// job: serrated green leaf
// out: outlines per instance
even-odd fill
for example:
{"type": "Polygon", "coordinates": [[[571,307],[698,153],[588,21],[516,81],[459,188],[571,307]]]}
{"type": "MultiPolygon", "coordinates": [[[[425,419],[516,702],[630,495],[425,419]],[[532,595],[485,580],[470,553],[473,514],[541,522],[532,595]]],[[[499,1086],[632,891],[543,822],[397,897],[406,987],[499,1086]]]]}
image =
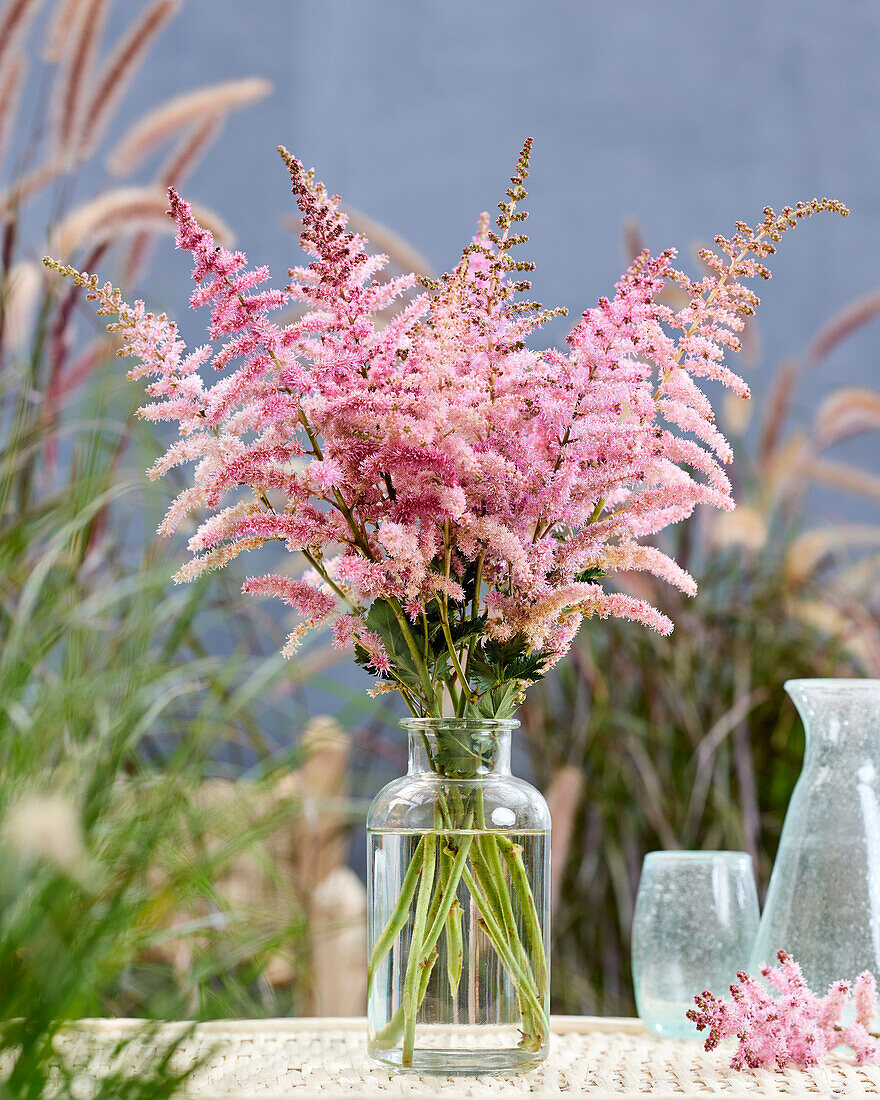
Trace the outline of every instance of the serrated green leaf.
{"type": "Polygon", "coordinates": [[[475,619],[468,619],[461,622],[450,622],[450,632],[453,642],[456,646],[474,636],[480,636],[484,633],[487,621],[487,614],[484,612],[475,619]]]}
{"type": "Polygon", "coordinates": [[[607,573],[600,567],[596,566],[591,566],[586,568],[576,575],[574,579],[579,583],[595,583],[606,577],[607,573]]]}
{"type": "MultiPolygon", "coordinates": [[[[393,669],[395,677],[408,686],[421,690],[422,682],[419,670],[411,654],[393,609],[386,600],[378,599],[373,601],[364,618],[367,627],[379,635],[393,669]]],[[[366,668],[369,663],[369,656],[361,646],[355,646],[355,658],[357,663],[366,668]]],[[[382,679],[392,679],[386,674],[382,679]]]]}
{"type": "Polygon", "coordinates": [[[468,666],[468,675],[478,692],[490,691],[510,681],[527,686],[541,678],[546,655],[540,651],[530,652],[523,636],[518,636],[505,642],[499,642],[488,639],[479,645],[471,656],[468,666]]]}
{"type": "Polygon", "coordinates": [[[471,712],[474,717],[508,719],[514,712],[521,701],[524,694],[524,684],[519,681],[509,681],[481,695],[471,708],[471,712]]]}

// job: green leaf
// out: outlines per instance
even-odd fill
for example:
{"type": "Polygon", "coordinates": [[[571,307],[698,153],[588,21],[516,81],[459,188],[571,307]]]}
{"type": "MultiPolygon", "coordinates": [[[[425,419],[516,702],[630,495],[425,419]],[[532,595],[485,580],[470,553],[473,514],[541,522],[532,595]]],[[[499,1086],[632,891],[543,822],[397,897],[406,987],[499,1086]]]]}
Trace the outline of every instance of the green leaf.
{"type": "Polygon", "coordinates": [[[525,693],[525,684],[519,680],[507,682],[485,693],[478,698],[470,709],[470,716],[484,718],[510,718],[521,702],[525,693]]]}
{"type": "Polygon", "coordinates": [[[530,651],[524,637],[519,635],[505,642],[486,639],[477,646],[471,656],[468,665],[468,676],[477,697],[469,711],[476,717],[505,718],[510,716],[523,699],[527,687],[544,676],[543,667],[547,657],[542,651],[530,651]]]}
{"type": "Polygon", "coordinates": [[[437,747],[435,754],[435,762],[439,772],[448,777],[472,777],[478,774],[494,755],[497,748],[497,735],[494,731],[454,728],[441,725],[436,732],[437,747]]]}
{"type": "Polygon", "coordinates": [[[543,677],[543,667],[546,657],[542,651],[530,651],[524,638],[520,635],[503,643],[486,639],[472,654],[468,668],[469,675],[478,690],[488,690],[509,681],[521,682],[527,685],[543,677]]]}
{"type": "MultiPolygon", "coordinates": [[[[367,627],[377,633],[380,637],[394,672],[394,677],[384,673],[381,678],[388,680],[395,678],[410,687],[421,689],[422,681],[418,667],[411,654],[393,609],[386,600],[375,599],[364,617],[367,627]]],[[[355,645],[355,661],[366,669],[370,661],[370,656],[361,646],[355,645]]]]}
{"type": "Polygon", "coordinates": [[[600,566],[591,566],[586,568],[576,575],[574,579],[579,583],[596,583],[608,575],[600,566]]]}
{"type": "Polygon", "coordinates": [[[459,645],[474,636],[480,637],[484,634],[488,616],[485,612],[474,619],[467,619],[462,622],[454,621],[450,623],[450,634],[454,645],[459,645]]]}
{"type": "Polygon", "coordinates": [[[466,561],[465,568],[463,574],[453,573],[454,578],[462,587],[464,598],[459,604],[450,600],[450,606],[455,607],[464,606],[471,603],[474,596],[476,584],[477,565],[475,561],[466,561]]]}
{"type": "MultiPolygon", "coordinates": [[[[424,614],[427,623],[428,645],[427,659],[432,662],[440,660],[446,651],[445,640],[443,636],[439,604],[436,599],[432,599],[425,607],[424,614]]],[[[424,645],[424,624],[421,624],[421,629],[418,633],[418,641],[420,646],[424,645]]]]}

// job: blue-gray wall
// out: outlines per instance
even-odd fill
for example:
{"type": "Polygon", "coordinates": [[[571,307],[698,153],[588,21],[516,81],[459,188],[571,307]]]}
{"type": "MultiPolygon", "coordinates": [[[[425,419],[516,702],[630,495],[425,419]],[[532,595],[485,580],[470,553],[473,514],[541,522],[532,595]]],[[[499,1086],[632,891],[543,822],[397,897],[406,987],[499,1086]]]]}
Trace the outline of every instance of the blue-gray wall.
{"type": "MultiPolygon", "coordinates": [[[[268,75],[276,86],[271,100],[229,120],[223,139],[185,189],[214,207],[236,227],[241,247],[282,274],[296,251],[278,223],[292,203],[274,146],[285,142],[352,205],[386,223],[421,249],[438,269],[453,264],[481,209],[495,208],[524,135],[534,135],[529,252],[539,265],[534,284],[540,300],[580,311],[609,289],[621,268],[621,218],[637,215],[653,248],[688,244],[729,230],[734,219],[758,220],[763,206],[828,194],[849,202],[854,214],[847,222],[826,215],[786,239],[760,314],[765,368],[803,349],[821,321],[849,300],[880,283],[880,145],[878,141],[880,6],[875,0],[704,3],[693,0],[616,0],[612,3],[511,0],[333,0],[324,4],[294,0],[189,0],[128,97],[130,111],[197,83],[250,74],[268,75]]],[[[798,415],[806,420],[832,382],[878,384],[877,325],[851,339],[798,393],[798,415]]],[[[179,258],[164,244],[157,259],[155,289],[164,297],[177,297],[186,287],[179,258]]],[[[877,458],[873,440],[840,451],[869,462],[877,458]]],[[[849,505],[825,500],[823,506],[849,515],[849,505]]]]}

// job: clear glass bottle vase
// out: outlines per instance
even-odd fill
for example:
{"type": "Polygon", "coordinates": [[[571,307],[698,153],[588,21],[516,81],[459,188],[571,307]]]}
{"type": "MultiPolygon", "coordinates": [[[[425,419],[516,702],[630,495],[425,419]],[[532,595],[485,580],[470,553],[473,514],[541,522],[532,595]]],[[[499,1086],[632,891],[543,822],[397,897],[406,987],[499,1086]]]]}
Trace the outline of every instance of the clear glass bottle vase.
{"type": "Polygon", "coordinates": [[[385,787],[375,798],[368,815],[369,964],[368,1013],[370,1055],[379,1062],[401,1072],[448,1074],[499,1073],[531,1069],[546,1057],[548,1047],[550,818],[546,802],[535,788],[510,773],[511,731],[519,724],[513,720],[410,719],[400,723],[409,733],[409,772],[385,787]]]}
{"type": "Polygon", "coordinates": [[[791,680],[784,685],[803,719],[806,736],[804,765],[789,804],[751,962],[753,972],[763,963],[775,964],[777,951],[784,949],[800,963],[810,988],[822,995],[837,978],[853,981],[866,969],[880,974],[880,680],[855,679],[791,680]]]}

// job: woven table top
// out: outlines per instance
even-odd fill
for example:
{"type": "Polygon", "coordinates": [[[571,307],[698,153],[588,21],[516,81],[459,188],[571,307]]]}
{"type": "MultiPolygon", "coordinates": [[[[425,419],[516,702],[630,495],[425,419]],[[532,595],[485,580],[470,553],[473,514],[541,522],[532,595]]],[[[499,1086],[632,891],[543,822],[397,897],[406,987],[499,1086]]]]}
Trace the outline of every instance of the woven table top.
{"type": "MultiPolygon", "coordinates": [[[[459,1078],[396,1076],[373,1064],[365,1054],[366,1022],[358,1019],[295,1019],[206,1023],[186,1035],[187,1025],[161,1024],[154,1035],[158,1043],[184,1035],[177,1057],[182,1065],[194,1056],[206,1059],[189,1081],[188,1094],[203,1097],[258,1097],[262,1100],[287,1096],[328,1098],[356,1095],[383,1098],[402,1095],[483,1096],[498,1095],[592,1097],[724,1097],[728,1100],[761,1096],[816,1097],[845,1096],[880,1096],[880,1066],[856,1067],[849,1052],[832,1055],[826,1064],[810,1071],[734,1071],[728,1068],[729,1052],[705,1053],[700,1042],[664,1040],[653,1035],[638,1020],[578,1017],[552,1017],[552,1054],[540,1069],[518,1076],[459,1078]]],[[[87,1077],[101,1074],[111,1062],[114,1044],[136,1035],[141,1022],[121,1020],[86,1021],[59,1042],[87,1077]]],[[[134,1069],[147,1052],[139,1039],[126,1044],[115,1056],[134,1069]]]]}

